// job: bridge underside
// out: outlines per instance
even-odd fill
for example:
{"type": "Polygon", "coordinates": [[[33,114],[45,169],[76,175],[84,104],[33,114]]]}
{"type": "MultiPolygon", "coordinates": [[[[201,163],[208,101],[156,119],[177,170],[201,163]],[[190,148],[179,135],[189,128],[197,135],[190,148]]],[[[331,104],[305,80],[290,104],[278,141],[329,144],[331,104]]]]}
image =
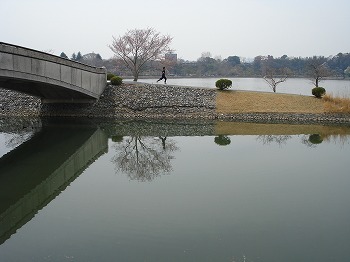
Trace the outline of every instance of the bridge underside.
{"type": "Polygon", "coordinates": [[[6,78],[0,77],[0,88],[4,88],[10,90],[16,91],[41,98],[42,103],[91,103],[95,102],[97,97],[95,98],[90,95],[84,94],[76,90],[65,87],[61,85],[56,85],[53,83],[46,83],[33,81],[29,81],[25,79],[6,78]]]}

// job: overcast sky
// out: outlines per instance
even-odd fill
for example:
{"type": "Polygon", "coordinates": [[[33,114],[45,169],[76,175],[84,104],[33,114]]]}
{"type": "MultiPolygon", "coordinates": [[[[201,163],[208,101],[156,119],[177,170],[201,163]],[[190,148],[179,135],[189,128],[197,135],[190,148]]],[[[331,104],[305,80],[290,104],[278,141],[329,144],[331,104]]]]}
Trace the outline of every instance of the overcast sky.
{"type": "Polygon", "coordinates": [[[84,54],[92,52],[98,53],[105,59],[114,56],[108,46],[112,41],[112,36],[118,37],[122,35],[129,29],[143,29],[150,27],[163,34],[167,34],[173,37],[171,46],[180,58],[187,60],[197,60],[203,52],[210,52],[213,57],[219,56],[223,59],[233,55],[250,58],[260,55],[271,55],[279,57],[285,54],[289,56],[305,56],[321,55],[326,56],[335,55],[340,52],[346,53],[350,52],[350,36],[349,32],[350,18],[350,0],[292,0],[288,1],[278,0],[178,0],[174,1],[160,0],[101,0],[97,1],[87,0],[0,0],[0,41],[23,46],[43,51],[51,50],[57,55],[64,51],[70,58],[72,53],[80,51],[84,54]]]}

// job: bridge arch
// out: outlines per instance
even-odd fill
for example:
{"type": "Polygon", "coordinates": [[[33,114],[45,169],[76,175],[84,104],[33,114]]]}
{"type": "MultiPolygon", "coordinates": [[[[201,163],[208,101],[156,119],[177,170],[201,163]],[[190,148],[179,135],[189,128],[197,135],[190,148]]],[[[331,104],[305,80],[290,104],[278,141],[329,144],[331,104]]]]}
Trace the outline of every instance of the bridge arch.
{"type": "Polygon", "coordinates": [[[27,48],[6,43],[0,42],[0,87],[36,96],[41,98],[43,103],[75,103],[94,102],[101,95],[107,85],[106,68],[99,68],[90,66],[53,55],[27,48]]]}

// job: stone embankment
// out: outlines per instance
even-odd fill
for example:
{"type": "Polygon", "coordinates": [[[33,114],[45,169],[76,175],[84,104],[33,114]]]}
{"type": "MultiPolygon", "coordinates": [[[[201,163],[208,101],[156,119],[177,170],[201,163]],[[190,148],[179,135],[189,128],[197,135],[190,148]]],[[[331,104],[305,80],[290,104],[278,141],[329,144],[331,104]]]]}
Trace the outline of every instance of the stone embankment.
{"type": "Polygon", "coordinates": [[[29,96],[11,91],[0,89],[0,116],[16,116],[25,117],[30,116],[51,117],[56,116],[122,119],[200,119],[230,121],[264,123],[315,124],[341,124],[350,125],[350,119],[349,115],[332,114],[308,114],[280,113],[248,113],[220,114],[216,113],[216,90],[201,88],[151,84],[124,84],[120,86],[114,86],[108,85],[101,96],[99,100],[92,104],[42,104],[39,98],[29,96]]]}
{"type": "Polygon", "coordinates": [[[124,118],[205,118],[215,115],[215,107],[216,93],[214,90],[199,88],[193,88],[165,85],[137,84],[131,84],[114,87],[108,86],[99,101],[91,111],[89,115],[101,117],[124,118]]]}
{"type": "Polygon", "coordinates": [[[41,102],[40,98],[13,91],[0,88],[0,116],[10,117],[14,116],[19,117],[35,117],[40,116],[41,106],[41,102]]]}
{"type": "Polygon", "coordinates": [[[5,116],[67,116],[71,117],[112,118],[209,118],[215,119],[215,100],[216,94],[215,90],[164,85],[138,84],[124,84],[120,86],[114,86],[108,85],[98,101],[92,104],[41,104],[40,99],[11,91],[0,89],[0,115],[5,116]]]}

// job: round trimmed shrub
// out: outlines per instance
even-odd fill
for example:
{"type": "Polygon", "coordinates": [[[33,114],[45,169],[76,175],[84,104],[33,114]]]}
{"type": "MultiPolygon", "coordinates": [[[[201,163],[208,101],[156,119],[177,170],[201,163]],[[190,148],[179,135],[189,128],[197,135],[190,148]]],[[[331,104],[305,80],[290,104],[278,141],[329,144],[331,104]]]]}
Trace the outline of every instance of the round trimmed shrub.
{"type": "Polygon", "coordinates": [[[220,135],[216,137],[215,136],[214,141],[215,143],[221,146],[225,146],[230,144],[231,142],[230,138],[228,136],[222,135],[220,135]]]}
{"type": "Polygon", "coordinates": [[[227,89],[232,87],[232,81],[228,79],[220,79],[216,81],[215,85],[218,89],[223,90],[227,89]]]}
{"type": "Polygon", "coordinates": [[[325,95],[326,91],[323,87],[316,87],[312,89],[312,93],[315,97],[320,98],[324,95],[325,95]]]}
{"type": "Polygon", "coordinates": [[[122,78],[117,76],[115,76],[110,79],[112,85],[117,86],[122,84],[122,78]]]}
{"type": "Polygon", "coordinates": [[[323,141],[323,139],[320,134],[313,134],[309,136],[309,142],[313,144],[321,144],[323,141]]]}
{"type": "Polygon", "coordinates": [[[107,80],[111,80],[111,78],[115,76],[113,73],[107,73],[107,80]]]}

